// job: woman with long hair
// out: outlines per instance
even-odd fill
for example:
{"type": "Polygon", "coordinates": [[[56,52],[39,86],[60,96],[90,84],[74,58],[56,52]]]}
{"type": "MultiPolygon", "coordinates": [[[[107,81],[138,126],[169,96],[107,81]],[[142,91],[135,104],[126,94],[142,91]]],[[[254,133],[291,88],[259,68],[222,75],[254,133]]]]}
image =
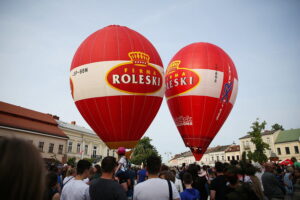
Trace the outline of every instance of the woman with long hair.
{"type": "Polygon", "coordinates": [[[1,199],[14,200],[38,200],[42,199],[44,191],[45,182],[44,171],[44,164],[39,152],[33,145],[26,141],[21,139],[13,138],[0,137],[0,185],[1,185],[0,189],[1,199]]]}

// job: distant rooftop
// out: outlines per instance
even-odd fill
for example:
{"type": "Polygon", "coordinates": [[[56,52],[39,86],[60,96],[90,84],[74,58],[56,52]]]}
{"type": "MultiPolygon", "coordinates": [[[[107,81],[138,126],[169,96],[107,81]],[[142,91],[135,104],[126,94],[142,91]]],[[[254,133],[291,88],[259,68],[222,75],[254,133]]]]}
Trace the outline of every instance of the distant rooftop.
{"type": "Polygon", "coordinates": [[[275,142],[276,144],[279,143],[291,142],[296,141],[300,141],[299,138],[300,140],[300,129],[292,129],[290,130],[280,131],[280,132],[277,137],[275,142]]]}
{"type": "MultiPolygon", "coordinates": [[[[271,135],[277,131],[271,131],[267,130],[265,131],[261,134],[262,136],[267,135],[271,135]]],[[[252,137],[248,134],[249,135],[244,136],[238,139],[244,139],[252,137]]]]}
{"type": "Polygon", "coordinates": [[[95,132],[82,126],[78,126],[78,125],[66,122],[60,120],[56,120],[56,121],[60,127],[61,127],[77,131],[82,132],[89,134],[96,135],[95,132]]]}
{"type": "Polygon", "coordinates": [[[225,152],[235,152],[240,151],[240,145],[232,145],[228,147],[226,151],[225,149],[225,152]]]}
{"type": "MultiPolygon", "coordinates": [[[[224,145],[222,146],[211,147],[207,148],[207,149],[205,153],[206,154],[215,152],[219,152],[224,151],[229,147],[232,145],[224,145]]],[[[192,152],[191,151],[187,151],[179,154],[177,154],[170,160],[178,159],[176,158],[186,157],[193,156],[192,152]]],[[[239,145],[234,145],[237,146],[238,146],[239,149],[239,145]]]]}
{"type": "Polygon", "coordinates": [[[58,126],[57,122],[53,119],[52,115],[43,113],[25,108],[11,104],[0,101],[0,126],[1,126],[20,129],[28,131],[32,131],[45,134],[61,137],[65,138],[69,138],[64,134],[64,132],[58,128],[58,126]]]}

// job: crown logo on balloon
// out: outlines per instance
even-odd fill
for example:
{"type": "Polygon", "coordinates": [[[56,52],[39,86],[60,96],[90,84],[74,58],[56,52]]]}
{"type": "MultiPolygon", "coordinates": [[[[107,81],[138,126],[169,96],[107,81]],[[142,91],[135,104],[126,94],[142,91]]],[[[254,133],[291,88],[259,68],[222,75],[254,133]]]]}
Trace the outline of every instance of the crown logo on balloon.
{"type": "Polygon", "coordinates": [[[150,58],[151,57],[147,54],[142,52],[129,52],[128,55],[130,58],[133,64],[137,65],[138,66],[147,66],[149,62],[150,58]]]}
{"type": "Polygon", "coordinates": [[[176,60],[172,62],[171,62],[168,67],[167,70],[167,74],[171,73],[177,70],[178,69],[181,62],[180,60],[176,60]]]}

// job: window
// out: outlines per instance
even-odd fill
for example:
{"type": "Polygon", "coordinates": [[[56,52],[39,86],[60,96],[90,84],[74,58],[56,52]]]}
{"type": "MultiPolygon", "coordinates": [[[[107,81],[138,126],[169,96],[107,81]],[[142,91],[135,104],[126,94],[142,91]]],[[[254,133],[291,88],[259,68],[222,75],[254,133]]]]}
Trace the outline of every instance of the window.
{"type": "Polygon", "coordinates": [[[235,160],[235,158],[236,157],[232,156],[232,160],[235,160]]]}
{"type": "Polygon", "coordinates": [[[70,141],[68,145],[68,153],[72,152],[72,142],[70,141]]]}
{"type": "Polygon", "coordinates": [[[294,146],[295,154],[299,154],[299,150],[298,146],[294,146]]]}
{"type": "Polygon", "coordinates": [[[290,150],[289,147],[285,147],[286,153],[286,154],[290,154],[290,150]]]}
{"type": "Polygon", "coordinates": [[[109,149],[107,149],[107,156],[109,156],[109,149]]]}
{"type": "Polygon", "coordinates": [[[212,155],[211,160],[212,161],[214,161],[214,157],[212,155]]]}
{"type": "Polygon", "coordinates": [[[219,156],[217,156],[217,161],[219,161],[219,156]]]}
{"type": "Polygon", "coordinates": [[[222,160],[224,160],[224,156],[222,156],[222,160]]]}
{"type": "Polygon", "coordinates": [[[277,151],[278,155],[281,155],[281,149],[279,148],[277,148],[277,151]]]}
{"type": "Polygon", "coordinates": [[[93,149],[92,157],[94,157],[95,158],[97,154],[97,146],[94,146],[93,149]]]}
{"type": "Polygon", "coordinates": [[[49,150],[48,151],[49,153],[53,153],[54,145],[55,144],[51,143],[49,145],[49,150]]]}
{"type": "Polygon", "coordinates": [[[88,153],[88,145],[85,145],[85,147],[84,154],[87,155],[88,153]]]}
{"type": "Polygon", "coordinates": [[[43,152],[44,142],[39,142],[39,144],[38,149],[43,152]]]}
{"type": "Polygon", "coordinates": [[[80,153],[81,144],[79,142],[77,145],[77,153],[80,153]]]}
{"type": "Polygon", "coordinates": [[[58,154],[62,154],[63,152],[63,145],[59,145],[58,154]]]}
{"type": "Polygon", "coordinates": [[[230,161],[230,156],[227,157],[228,161],[230,161]]]}
{"type": "Polygon", "coordinates": [[[236,156],[237,160],[239,160],[239,155],[236,156]]]}

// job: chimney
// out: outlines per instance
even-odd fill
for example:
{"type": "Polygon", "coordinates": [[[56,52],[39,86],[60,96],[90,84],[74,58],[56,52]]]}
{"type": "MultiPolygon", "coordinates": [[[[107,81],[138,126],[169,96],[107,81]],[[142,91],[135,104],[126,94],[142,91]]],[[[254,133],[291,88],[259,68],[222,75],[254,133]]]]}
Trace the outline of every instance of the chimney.
{"type": "Polygon", "coordinates": [[[53,117],[55,120],[59,120],[59,116],[55,115],[53,115],[53,117]]]}
{"type": "Polygon", "coordinates": [[[72,126],[73,125],[76,125],[76,121],[71,121],[72,126]]]}

